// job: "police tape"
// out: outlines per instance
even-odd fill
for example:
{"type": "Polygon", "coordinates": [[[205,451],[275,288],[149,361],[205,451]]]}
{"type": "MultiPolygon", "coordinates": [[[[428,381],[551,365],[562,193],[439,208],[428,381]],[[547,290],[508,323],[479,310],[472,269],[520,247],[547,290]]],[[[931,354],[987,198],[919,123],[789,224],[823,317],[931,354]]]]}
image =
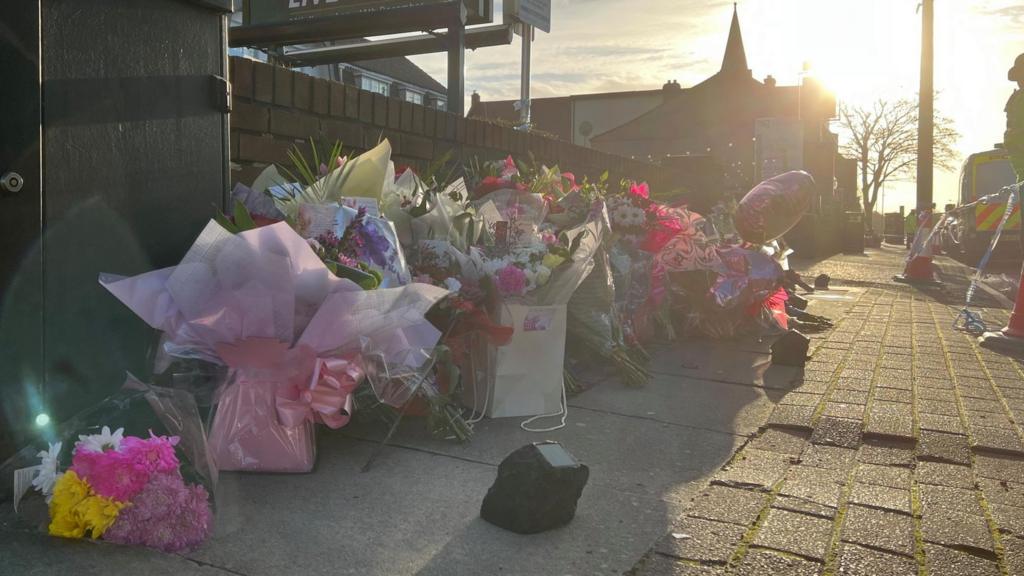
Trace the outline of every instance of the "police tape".
{"type": "Polygon", "coordinates": [[[1015,200],[1020,193],[1020,188],[1023,183],[1018,183],[1011,186],[1004,187],[999,193],[983,197],[974,203],[996,196],[1002,197],[1004,193],[1009,193],[1006,202],[1006,208],[987,249],[979,263],[967,291],[964,306],[953,322],[953,329],[962,329],[972,334],[980,334],[988,330],[980,313],[969,310],[971,302],[994,250],[999,241],[1004,228],[1013,211],[1015,200]]]}

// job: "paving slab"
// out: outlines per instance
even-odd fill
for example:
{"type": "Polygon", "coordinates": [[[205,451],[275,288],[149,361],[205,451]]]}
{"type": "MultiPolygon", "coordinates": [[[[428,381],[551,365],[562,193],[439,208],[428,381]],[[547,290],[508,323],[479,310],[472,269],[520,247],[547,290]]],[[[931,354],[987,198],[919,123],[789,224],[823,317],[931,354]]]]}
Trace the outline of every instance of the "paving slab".
{"type": "Polygon", "coordinates": [[[955,416],[948,416],[923,412],[918,414],[919,426],[922,430],[931,430],[955,434],[965,434],[965,429],[960,419],[955,416]]]}
{"type": "MultiPolygon", "coordinates": [[[[994,520],[1000,532],[1013,535],[1017,537],[1024,538],[1024,509],[1017,506],[1009,506],[1001,504],[995,504],[989,503],[989,509],[994,520]]],[[[1023,501],[1016,504],[1024,505],[1023,501]]]]}
{"type": "Polygon", "coordinates": [[[836,574],[840,576],[917,576],[918,572],[917,562],[910,558],[867,548],[844,542],[841,546],[838,556],[836,574]]]}
{"type": "Polygon", "coordinates": [[[783,495],[777,495],[771,506],[774,508],[815,516],[831,520],[837,515],[837,508],[832,506],[823,505],[800,497],[783,495]]]}
{"type": "Polygon", "coordinates": [[[917,448],[919,459],[949,462],[962,465],[969,465],[971,456],[969,445],[966,436],[928,430],[923,430],[920,435],[917,448]]]}
{"type": "Polygon", "coordinates": [[[816,560],[823,561],[828,551],[832,532],[832,522],[825,519],[780,509],[770,510],[764,523],[758,531],[753,543],[758,546],[787,552],[816,560]]]}
{"type": "Polygon", "coordinates": [[[963,549],[972,549],[976,552],[984,555],[992,554],[993,548],[992,536],[988,524],[982,516],[937,508],[929,511],[922,515],[921,524],[921,530],[924,540],[928,542],[963,549]]]}
{"type": "Polygon", "coordinates": [[[782,404],[775,407],[768,420],[767,425],[786,428],[805,429],[810,430],[812,427],[812,419],[816,408],[812,406],[787,405],[782,404]]]}
{"type": "Polygon", "coordinates": [[[844,542],[852,543],[909,556],[913,556],[914,548],[913,521],[910,516],[887,511],[853,505],[847,509],[840,535],[844,542]]]}
{"type": "Polygon", "coordinates": [[[776,429],[767,429],[751,441],[748,446],[756,449],[794,456],[800,456],[806,447],[810,435],[799,431],[776,429]]]}
{"type": "Polygon", "coordinates": [[[779,493],[783,495],[799,497],[813,502],[834,508],[838,507],[840,496],[846,480],[846,475],[839,471],[818,468],[800,465],[794,465],[787,471],[779,493]]]}
{"type": "Polygon", "coordinates": [[[675,558],[654,553],[644,560],[642,564],[636,567],[630,572],[630,576],[720,576],[725,574],[725,566],[709,566],[680,560],[675,558]]]}
{"type": "Polygon", "coordinates": [[[744,490],[722,486],[710,486],[695,497],[687,511],[689,516],[747,526],[752,525],[767,502],[767,495],[763,492],[744,490]]]}
{"type": "Polygon", "coordinates": [[[859,448],[857,458],[859,462],[864,463],[883,465],[912,467],[914,463],[914,443],[873,439],[865,440],[863,445],[859,448]]]}
{"type": "Polygon", "coordinates": [[[977,475],[998,480],[1021,481],[1024,477],[1024,459],[1007,455],[995,454],[976,454],[974,462],[977,475]]]}
{"type": "Polygon", "coordinates": [[[864,483],[901,489],[909,489],[912,475],[912,471],[904,467],[885,466],[870,464],[860,464],[857,469],[855,480],[864,483]]]}
{"type": "Polygon", "coordinates": [[[713,477],[713,481],[720,484],[733,485],[740,487],[751,487],[767,491],[784,476],[785,472],[791,465],[791,456],[749,448],[745,448],[725,467],[713,477]]]}
{"type": "Polygon", "coordinates": [[[1012,537],[1003,537],[1002,542],[1004,553],[1004,560],[1010,576],[1019,576],[1024,575],[1024,539],[1020,539],[1012,537]]]}
{"type": "Polygon", "coordinates": [[[823,445],[817,445],[811,444],[800,457],[800,463],[806,466],[836,470],[845,472],[850,470],[856,463],[857,450],[839,447],[823,445]]]}
{"type": "Polygon", "coordinates": [[[854,420],[834,417],[826,414],[817,423],[811,437],[812,443],[849,448],[856,448],[861,444],[862,424],[859,419],[854,420]]]}
{"type": "Polygon", "coordinates": [[[911,501],[911,493],[909,489],[902,489],[855,482],[850,495],[850,502],[864,506],[877,508],[909,514],[912,512],[911,501]]]}
{"type": "Polygon", "coordinates": [[[736,567],[732,573],[735,576],[820,576],[824,570],[823,564],[787,555],[780,554],[774,551],[751,548],[736,567]]]}
{"type": "Polygon", "coordinates": [[[929,576],[1001,576],[998,565],[993,560],[979,557],[957,550],[931,544],[925,544],[925,562],[929,576]]]}
{"type": "Polygon", "coordinates": [[[957,488],[970,489],[974,487],[974,478],[969,467],[939,462],[924,461],[917,464],[915,472],[915,476],[919,484],[945,486],[957,488]]]}
{"type": "Polygon", "coordinates": [[[985,478],[978,478],[978,485],[982,490],[987,501],[991,504],[1000,504],[1014,506],[1024,507],[1024,483],[1018,482],[1012,482],[1004,480],[996,480],[985,478]]]}
{"type": "Polygon", "coordinates": [[[1024,445],[1015,430],[1004,428],[994,428],[972,425],[970,438],[972,447],[976,449],[988,450],[1007,453],[1019,456],[1024,456],[1024,445]]]}
{"type": "Polygon", "coordinates": [[[715,521],[685,517],[671,527],[671,531],[660,539],[654,546],[655,552],[676,558],[703,562],[726,563],[734,553],[747,529],[747,527],[715,521]]]}

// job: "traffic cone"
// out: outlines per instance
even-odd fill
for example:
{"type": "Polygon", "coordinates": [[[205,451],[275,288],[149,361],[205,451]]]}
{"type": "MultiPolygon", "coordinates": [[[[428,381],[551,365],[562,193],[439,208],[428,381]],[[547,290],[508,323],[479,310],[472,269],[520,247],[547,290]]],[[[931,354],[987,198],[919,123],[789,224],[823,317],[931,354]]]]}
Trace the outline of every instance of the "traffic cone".
{"type": "Polygon", "coordinates": [[[979,338],[979,345],[994,351],[1024,358],[1024,265],[1022,265],[1021,280],[1013,310],[1010,316],[1007,326],[997,332],[987,332],[979,338]]]}
{"type": "Polygon", "coordinates": [[[925,210],[920,213],[918,221],[918,227],[911,250],[906,262],[904,272],[894,277],[894,281],[909,284],[921,286],[941,286],[941,282],[936,277],[933,264],[933,255],[932,240],[934,229],[930,226],[931,218],[931,210],[925,210]]]}

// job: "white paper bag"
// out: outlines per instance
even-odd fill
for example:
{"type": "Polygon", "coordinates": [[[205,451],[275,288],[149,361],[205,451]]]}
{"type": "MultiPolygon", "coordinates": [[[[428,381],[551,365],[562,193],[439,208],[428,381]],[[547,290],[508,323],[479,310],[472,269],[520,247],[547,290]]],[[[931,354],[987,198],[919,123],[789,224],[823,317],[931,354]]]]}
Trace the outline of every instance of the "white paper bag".
{"type": "Polygon", "coordinates": [[[508,344],[494,349],[494,378],[482,383],[491,385],[485,414],[489,417],[517,417],[556,413],[561,410],[564,353],[566,338],[566,305],[532,306],[510,304],[502,307],[500,324],[514,326],[514,335],[508,344]]]}

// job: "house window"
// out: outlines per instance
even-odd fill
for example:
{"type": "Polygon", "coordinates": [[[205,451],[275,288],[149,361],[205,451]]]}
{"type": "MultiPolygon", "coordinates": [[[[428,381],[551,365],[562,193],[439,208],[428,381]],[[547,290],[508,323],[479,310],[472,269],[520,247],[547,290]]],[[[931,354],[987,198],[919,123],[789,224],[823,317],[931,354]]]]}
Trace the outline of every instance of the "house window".
{"type": "Polygon", "coordinates": [[[422,105],[423,103],[423,95],[419,93],[408,90],[404,91],[406,101],[422,105]]]}
{"type": "Polygon", "coordinates": [[[439,110],[443,111],[447,108],[444,100],[435,95],[428,94],[425,99],[425,106],[439,110]]]}
{"type": "Polygon", "coordinates": [[[360,80],[360,87],[361,89],[381,94],[385,96],[389,95],[389,86],[386,82],[373,78],[362,76],[360,80]]]}

